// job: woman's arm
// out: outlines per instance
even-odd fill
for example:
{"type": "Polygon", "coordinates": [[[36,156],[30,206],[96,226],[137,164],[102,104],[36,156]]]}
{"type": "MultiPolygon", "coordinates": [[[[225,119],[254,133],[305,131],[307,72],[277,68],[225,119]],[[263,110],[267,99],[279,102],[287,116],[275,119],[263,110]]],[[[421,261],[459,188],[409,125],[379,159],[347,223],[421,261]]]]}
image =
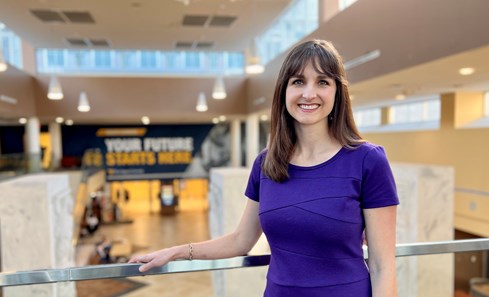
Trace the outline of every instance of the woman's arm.
{"type": "MultiPolygon", "coordinates": [[[[247,204],[242,216],[239,224],[234,232],[228,234],[218,238],[210,240],[192,244],[193,249],[192,254],[192,259],[213,259],[226,258],[244,255],[255,245],[261,235],[262,231],[258,216],[258,211],[259,203],[248,198],[247,204]]],[[[188,244],[163,249],[145,255],[132,257],[128,263],[146,263],[139,268],[142,273],[154,267],[162,266],[171,261],[178,259],[188,259],[190,254],[190,248],[188,244]]]]}
{"type": "Polygon", "coordinates": [[[366,234],[368,249],[368,264],[371,276],[371,280],[373,297],[393,297],[397,296],[395,249],[396,237],[396,212],[397,206],[389,206],[378,208],[364,209],[364,213],[366,224],[366,234]]]}

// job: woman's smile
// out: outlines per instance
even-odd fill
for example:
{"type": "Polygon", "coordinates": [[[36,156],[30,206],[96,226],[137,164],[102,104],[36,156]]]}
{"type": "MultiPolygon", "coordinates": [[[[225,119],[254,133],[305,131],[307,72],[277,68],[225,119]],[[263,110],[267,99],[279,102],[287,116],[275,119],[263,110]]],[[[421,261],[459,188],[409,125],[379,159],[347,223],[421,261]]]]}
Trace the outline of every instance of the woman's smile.
{"type": "Polygon", "coordinates": [[[299,104],[299,107],[305,111],[308,112],[313,111],[319,108],[320,105],[318,104],[299,104]]]}

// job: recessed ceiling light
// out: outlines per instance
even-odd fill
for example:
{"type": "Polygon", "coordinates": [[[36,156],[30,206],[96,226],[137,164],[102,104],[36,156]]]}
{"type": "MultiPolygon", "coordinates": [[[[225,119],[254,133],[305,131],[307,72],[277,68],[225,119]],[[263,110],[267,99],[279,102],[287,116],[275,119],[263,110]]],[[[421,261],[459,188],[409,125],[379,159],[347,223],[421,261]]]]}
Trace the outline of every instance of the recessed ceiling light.
{"type": "Polygon", "coordinates": [[[267,121],[269,117],[267,116],[269,115],[264,114],[260,116],[260,120],[263,121],[267,121]]]}
{"type": "Polygon", "coordinates": [[[69,126],[73,125],[74,122],[72,121],[74,120],[68,119],[65,121],[65,124],[69,126]]]}
{"type": "Polygon", "coordinates": [[[226,121],[226,116],[225,115],[221,115],[220,117],[219,115],[219,121],[223,122],[226,121]]]}
{"type": "Polygon", "coordinates": [[[55,122],[60,124],[64,122],[64,118],[62,117],[56,117],[55,122]]]}
{"type": "Polygon", "coordinates": [[[475,69],[470,67],[466,67],[464,68],[460,68],[459,70],[459,74],[466,76],[468,75],[472,75],[475,71],[475,69]]]}
{"type": "Polygon", "coordinates": [[[396,101],[397,100],[404,100],[406,97],[406,95],[402,93],[398,94],[395,96],[396,101]]]}
{"type": "Polygon", "coordinates": [[[27,119],[25,118],[19,118],[19,123],[22,124],[26,124],[27,123],[27,119]]]}
{"type": "Polygon", "coordinates": [[[150,123],[150,118],[147,116],[143,116],[141,119],[142,123],[145,125],[149,125],[150,123]]]}
{"type": "Polygon", "coordinates": [[[212,123],[217,124],[219,123],[219,119],[217,118],[213,118],[212,121],[212,123]]]}

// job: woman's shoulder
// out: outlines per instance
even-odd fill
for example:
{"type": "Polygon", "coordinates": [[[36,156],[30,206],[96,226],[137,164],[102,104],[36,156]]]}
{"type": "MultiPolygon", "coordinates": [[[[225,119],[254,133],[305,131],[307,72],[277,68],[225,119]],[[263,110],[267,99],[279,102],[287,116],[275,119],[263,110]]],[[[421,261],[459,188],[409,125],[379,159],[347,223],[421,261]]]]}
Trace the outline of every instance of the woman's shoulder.
{"type": "Polygon", "coordinates": [[[264,149],[260,152],[259,153],[255,158],[254,162],[253,163],[253,168],[261,168],[264,161],[266,157],[267,151],[266,147],[265,149],[264,149]]]}
{"type": "Polygon", "coordinates": [[[365,153],[370,151],[374,149],[382,148],[382,146],[366,141],[364,141],[360,143],[353,146],[354,147],[349,148],[350,151],[353,151],[365,153]]]}
{"type": "Polygon", "coordinates": [[[256,160],[259,161],[259,162],[261,165],[266,157],[268,150],[266,147],[265,149],[264,149],[257,155],[256,160]]]}
{"type": "Polygon", "coordinates": [[[356,155],[363,158],[364,157],[368,155],[376,155],[380,153],[381,154],[385,154],[384,149],[381,145],[379,145],[369,142],[365,141],[353,147],[354,148],[347,149],[351,155],[356,155]]]}

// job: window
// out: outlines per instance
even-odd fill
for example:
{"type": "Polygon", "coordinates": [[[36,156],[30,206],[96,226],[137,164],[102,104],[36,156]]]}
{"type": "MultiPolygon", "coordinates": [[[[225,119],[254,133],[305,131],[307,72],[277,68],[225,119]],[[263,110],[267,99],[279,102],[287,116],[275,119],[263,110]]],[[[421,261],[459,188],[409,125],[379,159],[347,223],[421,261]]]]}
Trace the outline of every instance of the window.
{"type": "Polygon", "coordinates": [[[389,119],[389,124],[402,124],[411,123],[428,122],[439,121],[440,117],[440,102],[439,97],[438,99],[418,102],[395,105],[390,108],[389,119]]]}
{"type": "Polygon", "coordinates": [[[339,0],[339,10],[341,11],[345,9],[357,1],[358,0],[339,0]]]}
{"type": "Polygon", "coordinates": [[[111,63],[110,51],[95,51],[95,67],[110,67],[111,63]]]}
{"type": "Polygon", "coordinates": [[[141,54],[141,67],[146,68],[156,68],[157,59],[155,51],[142,51],[141,54]]]}
{"type": "Polygon", "coordinates": [[[228,56],[228,64],[229,68],[243,68],[244,66],[244,58],[242,54],[232,53],[231,52],[228,56]]]}
{"type": "Polygon", "coordinates": [[[186,52],[185,55],[185,67],[188,68],[199,68],[200,66],[200,57],[199,53],[193,52],[186,52]]]}
{"type": "Polygon", "coordinates": [[[123,69],[130,69],[136,67],[137,63],[137,53],[134,51],[121,51],[118,57],[119,66],[123,69]]]}
{"type": "Polygon", "coordinates": [[[22,56],[22,47],[20,38],[13,32],[8,29],[4,24],[0,22],[0,48],[3,52],[4,58],[8,63],[17,67],[17,68],[22,69],[23,65],[22,56]]]}
{"type": "Polygon", "coordinates": [[[380,107],[378,108],[373,108],[355,111],[354,114],[353,112],[354,116],[355,123],[358,128],[362,127],[366,127],[379,126],[381,123],[381,109],[380,107]]]}
{"type": "Polygon", "coordinates": [[[37,67],[39,73],[82,73],[87,74],[93,73],[109,75],[113,73],[121,73],[125,74],[134,73],[153,73],[157,72],[163,75],[181,75],[198,73],[205,76],[210,74],[215,75],[219,73],[225,73],[228,75],[239,75],[244,73],[244,55],[240,52],[186,52],[182,51],[178,52],[154,51],[120,50],[70,50],[48,49],[37,49],[36,53],[37,57],[37,67]]]}
{"type": "Polygon", "coordinates": [[[265,64],[282,52],[289,48],[293,44],[308,34],[317,29],[319,21],[318,16],[318,0],[295,0],[273,24],[262,35],[257,38],[257,45],[262,63],[265,64]]]}
{"type": "Polygon", "coordinates": [[[90,61],[90,56],[88,52],[87,51],[83,51],[79,50],[81,51],[76,51],[73,53],[75,58],[76,64],[77,66],[88,65],[89,65],[90,61]]]}
{"type": "Polygon", "coordinates": [[[166,62],[166,67],[168,67],[170,69],[177,69],[179,66],[181,62],[179,61],[181,60],[180,55],[178,52],[169,52],[165,54],[166,62]]]}
{"type": "Polygon", "coordinates": [[[63,51],[61,50],[52,50],[54,51],[50,51],[47,56],[47,64],[52,67],[59,67],[63,66],[64,62],[64,58],[63,51]]]}
{"type": "Polygon", "coordinates": [[[220,69],[221,65],[222,65],[221,58],[218,54],[214,53],[209,53],[207,56],[207,62],[206,60],[208,67],[209,67],[213,69],[220,69]]]}

